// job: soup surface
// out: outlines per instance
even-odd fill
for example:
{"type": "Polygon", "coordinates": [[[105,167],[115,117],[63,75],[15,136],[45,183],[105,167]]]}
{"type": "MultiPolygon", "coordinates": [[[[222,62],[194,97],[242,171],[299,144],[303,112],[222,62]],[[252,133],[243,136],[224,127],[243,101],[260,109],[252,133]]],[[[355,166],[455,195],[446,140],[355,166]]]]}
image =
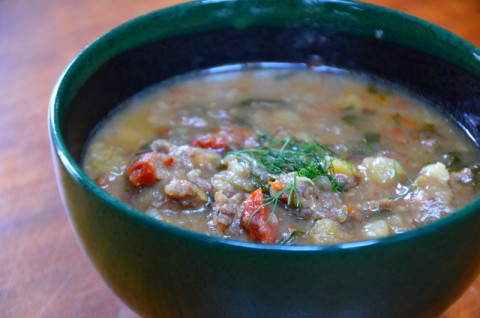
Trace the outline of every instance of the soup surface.
{"type": "Polygon", "coordinates": [[[398,89],[362,76],[326,67],[312,69],[276,68],[238,69],[192,74],[177,78],[145,91],[125,102],[98,127],[85,150],[83,165],[88,175],[110,194],[158,220],[214,236],[272,244],[311,245],[330,244],[376,238],[406,231],[448,215],[478,196],[478,171],[479,153],[463,133],[423,102],[398,89]]]}

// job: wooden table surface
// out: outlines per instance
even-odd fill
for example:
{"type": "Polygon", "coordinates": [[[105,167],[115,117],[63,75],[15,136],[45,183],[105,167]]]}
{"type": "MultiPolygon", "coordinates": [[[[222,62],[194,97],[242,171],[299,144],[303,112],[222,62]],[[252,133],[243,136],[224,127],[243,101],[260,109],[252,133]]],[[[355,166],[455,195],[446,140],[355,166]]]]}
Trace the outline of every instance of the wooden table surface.
{"type": "MultiPolygon", "coordinates": [[[[47,112],[49,97],[56,80],[71,59],[86,45],[97,37],[120,23],[147,12],[182,1],[124,0],[0,0],[0,211],[0,317],[138,317],[116,298],[98,276],[82,252],[64,213],[57,189],[51,162],[47,128],[47,112]]],[[[417,16],[438,24],[480,46],[480,0],[374,0],[369,2],[391,7],[417,16]]],[[[480,317],[480,277],[459,300],[441,318],[466,317],[480,317]]]]}

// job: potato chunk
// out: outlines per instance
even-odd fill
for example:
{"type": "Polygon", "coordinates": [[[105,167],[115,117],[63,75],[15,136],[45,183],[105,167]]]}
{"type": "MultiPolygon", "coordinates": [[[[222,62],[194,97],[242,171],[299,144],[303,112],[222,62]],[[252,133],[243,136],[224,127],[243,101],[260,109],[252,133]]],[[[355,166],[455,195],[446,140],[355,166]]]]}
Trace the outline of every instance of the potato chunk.
{"type": "Polygon", "coordinates": [[[365,238],[376,238],[383,237],[388,235],[392,232],[387,222],[383,220],[379,220],[371,222],[370,222],[366,224],[365,225],[362,232],[365,238]]]}
{"type": "Polygon", "coordinates": [[[332,220],[325,218],[316,221],[312,228],[310,229],[306,235],[307,239],[314,245],[332,244],[348,241],[349,237],[348,233],[344,231],[332,220]]]}
{"type": "Polygon", "coordinates": [[[397,178],[401,180],[405,176],[400,164],[394,159],[389,158],[381,156],[379,157],[368,157],[363,160],[362,165],[363,166],[361,170],[366,180],[378,185],[393,185],[397,183],[397,178]]]}
{"type": "Polygon", "coordinates": [[[353,178],[356,171],[354,166],[348,162],[347,161],[336,158],[332,160],[332,170],[334,174],[342,174],[350,178],[353,178]]]}
{"type": "Polygon", "coordinates": [[[166,194],[169,199],[177,201],[182,207],[194,208],[198,208],[204,205],[208,201],[208,197],[202,189],[193,183],[187,180],[181,180],[173,179],[165,186],[164,190],[166,194]]]}
{"type": "Polygon", "coordinates": [[[419,174],[421,176],[423,176],[427,178],[435,179],[440,182],[444,183],[448,182],[449,178],[449,173],[446,168],[446,167],[443,163],[437,162],[438,163],[431,164],[426,166],[422,168],[419,174]]]}

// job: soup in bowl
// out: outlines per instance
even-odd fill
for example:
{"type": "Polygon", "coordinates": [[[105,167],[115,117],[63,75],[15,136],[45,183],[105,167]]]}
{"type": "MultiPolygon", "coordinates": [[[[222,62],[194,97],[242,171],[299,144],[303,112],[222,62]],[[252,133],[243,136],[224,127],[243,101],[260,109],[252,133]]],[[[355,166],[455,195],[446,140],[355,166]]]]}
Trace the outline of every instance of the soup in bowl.
{"type": "Polygon", "coordinates": [[[480,156],[475,144],[453,124],[420,101],[393,87],[348,72],[323,65],[319,66],[262,63],[250,65],[231,65],[179,77],[150,88],[126,101],[100,125],[86,146],[83,164],[86,172],[96,183],[113,196],[159,220],[218,237],[272,244],[305,245],[320,245],[370,239],[401,233],[451,214],[478,196],[479,168],[480,156]]]}
{"type": "Polygon", "coordinates": [[[123,301],[144,316],[338,316],[399,317],[436,316],[450,305],[478,274],[480,260],[478,183],[480,73],[479,50],[444,30],[398,12],[355,2],[324,1],[320,2],[285,1],[281,6],[270,1],[199,1],[160,10],[122,25],[92,43],[68,67],[52,95],[49,123],[60,189],[72,224],[86,252],[105,281],[123,301]]]}

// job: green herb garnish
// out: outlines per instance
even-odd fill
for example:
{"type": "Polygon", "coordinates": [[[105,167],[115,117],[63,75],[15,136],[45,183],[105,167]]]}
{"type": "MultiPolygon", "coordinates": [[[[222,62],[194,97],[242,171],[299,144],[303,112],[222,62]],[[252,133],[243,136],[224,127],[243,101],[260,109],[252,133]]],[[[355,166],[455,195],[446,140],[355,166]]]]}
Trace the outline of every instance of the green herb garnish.
{"type": "Polygon", "coordinates": [[[430,123],[425,123],[422,128],[421,133],[423,133],[431,135],[437,134],[437,130],[435,125],[430,123]]]}
{"type": "Polygon", "coordinates": [[[380,141],[381,137],[379,133],[371,132],[366,132],[364,135],[366,142],[371,143],[378,143],[380,141]]]}
{"type": "Polygon", "coordinates": [[[284,236],[282,240],[278,243],[281,245],[292,245],[292,244],[296,237],[302,236],[306,234],[306,232],[299,230],[295,230],[288,235],[284,236]]]}
{"type": "Polygon", "coordinates": [[[395,113],[392,117],[392,118],[394,122],[397,126],[400,125],[401,125],[401,115],[399,113],[395,113]]]}
{"type": "Polygon", "coordinates": [[[372,83],[369,83],[367,87],[367,91],[372,94],[377,94],[379,93],[378,89],[376,85],[372,83]]]}
{"type": "Polygon", "coordinates": [[[463,163],[461,159],[460,153],[456,151],[450,151],[452,152],[445,153],[442,155],[442,159],[443,163],[447,166],[448,169],[453,169],[457,167],[459,167],[463,165],[463,163]]]}
{"type": "Polygon", "coordinates": [[[348,124],[348,125],[357,127],[360,126],[361,122],[361,118],[358,116],[350,114],[348,114],[341,117],[341,120],[348,124]]]}
{"type": "MultiPolygon", "coordinates": [[[[250,219],[263,208],[269,205],[273,205],[271,213],[267,221],[268,222],[275,213],[278,205],[278,201],[288,195],[286,204],[301,210],[302,206],[297,190],[297,176],[308,178],[310,181],[320,176],[326,177],[330,182],[332,190],[336,192],[343,190],[343,186],[335,179],[333,172],[333,162],[335,155],[328,147],[322,144],[312,137],[310,141],[303,141],[290,138],[284,139],[275,138],[263,132],[257,132],[261,146],[258,148],[230,152],[229,155],[243,156],[247,156],[257,161],[269,174],[282,174],[293,173],[293,184],[280,190],[273,195],[262,199],[262,203],[252,214],[250,219]]],[[[261,187],[263,192],[269,191],[267,184],[259,184],[267,178],[258,178],[253,176],[256,184],[261,187]]]]}
{"type": "Polygon", "coordinates": [[[269,173],[276,174],[283,174],[292,172],[296,172],[299,176],[313,179],[319,176],[323,176],[328,178],[334,192],[343,191],[342,185],[334,178],[332,163],[336,155],[326,146],[322,144],[312,137],[310,141],[302,141],[291,139],[280,139],[274,138],[262,132],[258,132],[260,139],[261,147],[253,149],[249,149],[231,152],[230,154],[240,156],[244,155],[252,157],[260,163],[269,173]]]}
{"type": "Polygon", "coordinates": [[[381,86],[380,87],[373,83],[369,83],[367,86],[367,92],[373,94],[377,94],[377,95],[381,94],[386,95],[392,94],[392,92],[391,90],[381,86]]]}

